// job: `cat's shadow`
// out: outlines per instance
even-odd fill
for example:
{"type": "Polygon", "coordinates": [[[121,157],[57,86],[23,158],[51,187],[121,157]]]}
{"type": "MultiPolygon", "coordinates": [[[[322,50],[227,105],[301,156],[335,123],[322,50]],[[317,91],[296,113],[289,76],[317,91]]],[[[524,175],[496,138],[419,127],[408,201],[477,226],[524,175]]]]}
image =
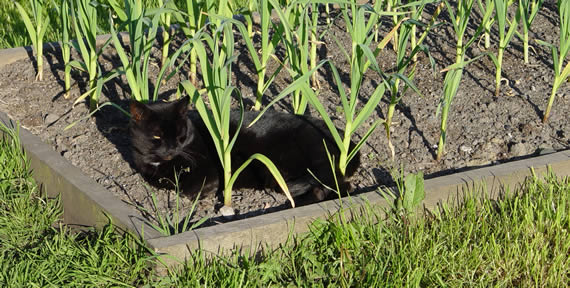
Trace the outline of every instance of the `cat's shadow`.
{"type": "MultiPolygon", "coordinates": [[[[131,146],[131,138],[129,130],[129,125],[130,117],[115,107],[110,105],[102,107],[93,117],[97,128],[104,137],[114,145],[124,161],[126,161],[133,173],[137,173],[131,146]]],[[[104,95],[116,106],[120,107],[123,111],[129,111],[130,95],[125,91],[129,91],[126,83],[119,78],[116,78],[104,84],[103,91],[104,95]]],[[[290,208],[289,202],[278,206],[255,211],[245,212],[238,217],[244,218],[290,208]]],[[[375,177],[381,184],[388,185],[393,182],[392,177],[387,178],[383,176],[390,174],[384,171],[380,173],[382,177],[375,177]]],[[[369,187],[356,187],[354,194],[376,190],[377,186],[369,187]]],[[[305,205],[315,203],[312,199],[297,198],[297,206],[305,205]]],[[[104,54],[103,57],[112,63],[119,63],[119,58],[115,55],[104,54]]],[[[161,98],[168,98],[176,91],[168,91],[161,94],[161,98]]],[[[216,194],[217,202],[222,203],[222,196],[220,192],[216,194]]],[[[128,194],[120,184],[116,183],[125,194],[128,194]]],[[[212,219],[212,221],[221,221],[218,219],[212,219]]],[[[383,168],[377,168],[378,172],[383,168]]],[[[85,105],[88,105],[86,100],[85,105]]]]}

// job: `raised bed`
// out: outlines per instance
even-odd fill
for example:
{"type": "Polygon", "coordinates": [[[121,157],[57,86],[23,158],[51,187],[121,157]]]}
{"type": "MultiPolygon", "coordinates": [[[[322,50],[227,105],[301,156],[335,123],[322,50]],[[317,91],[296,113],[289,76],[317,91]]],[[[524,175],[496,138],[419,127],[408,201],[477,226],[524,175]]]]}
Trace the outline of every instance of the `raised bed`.
{"type": "MultiPolygon", "coordinates": [[[[317,218],[323,218],[339,210],[340,203],[337,199],[235,221],[198,229],[168,237],[161,237],[159,233],[141,221],[139,213],[122,202],[90,178],[82,173],[41,140],[24,129],[20,128],[21,143],[30,160],[34,178],[40,183],[43,190],[51,196],[61,195],[64,213],[63,220],[66,224],[99,227],[108,223],[107,215],[113,219],[113,223],[121,227],[140,234],[144,224],[144,238],[153,250],[159,253],[164,253],[175,257],[164,257],[168,264],[185,258],[192,251],[198,248],[213,252],[218,252],[232,248],[255,249],[268,245],[273,246],[286,241],[290,232],[299,233],[307,231],[309,223],[317,218]]],[[[507,187],[513,189],[531,174],[531,167],[539,177],[545,173],[549,166],[558,177],[570,176],[570,151],[566,150],[535,157],[429,179],[425,180],[425,190],[426,196],[423,203],[426,208],[432,208],[440,203],[453,199],[465,189],[476,188],[472,191],[485,191],[494,198],[507,187]]],[[[350,207],[357,212],[364,199],[377,206],[387,207],[387,202],[378,192],[367,192],[343,201],[343,207],[350,207]]],[[[0,119],[3,123],[14,124],[5,114],[0,112],[0,119]]]]}
{"type": "MultiPolygon", "coordinates": [[[[570,150],[555,152],[570,144],[568,119],[564,112],[570,110],[566,88],[561,88],[556,110],[549,124],[537,124],[540,120],[539,111],[544,105],[551,77],[546,50],[537,49],[539,53],[531,59],[541,64],[517,69],[523,59],[518,59],[520,51],[515,50],[505,58],[505,71],[513,82],[504,88],[504,95],[497,100],[484,87],[492,87],[493,76],[487,59],[474,64],[475,69],[468,71],[452,112],[448,138],[448,155],[439,163],[433,162],[431,144],[436,143],[438,121],[429,115],[435,115],[436,101],[440,96],[441,76],[434,80],[421,74],[417,76],[417,83],[427,100],[414,95],[406,95],[395,116],[394,143],[396,147],[396,158],[413,167],[413,171],[424,170],[431,176],[425,183],[426,193],[425,206],[430,207],[454,197],[456,193],[467,187],[486,185],[488,193],[495,195],[506,185],[513,188],[529,175],[532,166],[539,176],[549,164],[558,176],[570,176],[570,150]],[[475,102],[475,107],[460,103],[462,96],[475,102]],[[461,134],[481,134],[479,139],[468,138],[461,134]],[[536,156],[541,152],[550,154],[514,161],[516,158],[536,156]],[[558,139],[547,144],[544,139],[549,137],[558,139]],[[413,102],[421,102],[423,107],[412,107],[413,102]],[[478,94],[482,86],[484,94],[478,94]],[[450,174],[442,177],[434,177],[442,174],[450,174]],[[544,138],[536,139],[542,133],[544,138]],[[533,138],[526,142],[525,137],[533,138]],[[513,107],[517,110],[511,115],[513,107]],[[498,116],[500,121],[491,117],[498,116]]],[[[339,208],[339,201],[327,201],[206,227],[164,238],[144,222],[138,211],[117,197],[117,192],[110,192],[63,157],[70,150],[69,143],[59,143],[55,140],[47,139],[48,145],[24,129],[21,129],[22,144],[30,157],[35,177],[49,195],[61,194],[64,211],[64,223],[83,226],[100,226],[109,222],[105,214],[113,218],[115,224],[137,233],[144,233],[144,237],[152,248],[161,253],[167,253],[176,257],[164,259],[183,259],[193,249],[199,247],[214,252],[233,247],[258,248],[262,243],[272,245],[286,241],[290,231],[299,232],[306,231],[308,223],[318,217],[325,217],[339,208]]],[[[343,200],[343,207],[352,206],[357,209],[363,198],[375,205],[386,206],[386,202],[376,191],[379,185],[391,183],[379,181],[386,174],[387,148],[381,127],[369,140],[371,144],[364,148],[362,158],[366,158],[361,170],[372,176],[359,182],[360,191],[371,191],[343,200]]],[[[10,65],[17,67],[32,67],[30,47],[0,50],[0,68],[10,65]]],[[[20,120],[36,134],[48,128],[68,114],[51,115],[38,111],[39,115],[20,120]]],[[[255,77],[243,62],[247,57],[239,56],[239,86],[247,97],[252,97],[250,88],[255,77]]],[[[452,47],[436,36],[428,40],[445,67],[445,55],[453,52],[452,47]]],[[[52,60],[51,77],[58,79],[57,45],[49,44],[46,56],[52,60]]],[[[86,127],[102,125],[105,119],[95,118],[81,124],[73,137],[80,137],[86,127]]],[[[394,56],[388,51],[381,56],[383,69],[388,69],[394,56]]],[[[33,80],[33,73],[16,71],[17,81],[33,80]]],[[[86,107],[78,107],[69,121],[76,120],[84,113],[86,107]]],[[[420,58],[418,73],[428,70],[426,58],[420,58]]],[[[336,51],[325,48],[323,53],[336,53],[334,61],[343,62],[336,51]]],[[[287,80],[277,79],[275,91],[285,86],[287,80]]],[[[5,123],[14,123],[1,111],[0,118],[5,123]]],[[[113,134],[111,127],[96,127],[105,133],[113,134]]],[[[548,31],[553,23],[546,23],[538,31],[548,31]]],[[[26,89],[34,89],[34,84],[14,92],[26,94],[26,89]]],[[[369,82],[362,86],[369,92],[374,83],[369,82]]],[[[334,113],[336,106],[329,102],[328,111],[334,113]]],[[[385,108],[384,102],[377,113],[381,115],[385,108]]],[[[52,83],[51,92],[60,88],[52,83]]],[[[5,111],[12,116],[20,111],[5,111]]],[[[111,141],[103,147],[113,146],[116,142],[111,141]]],[[[332,92],[325,92],[323,97],[330,97],[332,92]]],[[[115,170],[111,169],[107,174],[113,176],[115,170]]],[[[97,179],[103,184],[109,179],[97,179]]],[[[551,41],[556,35],[547,35],[551,41]]],[[[118,82],[115,87],[125,88],[118,82]]]]}

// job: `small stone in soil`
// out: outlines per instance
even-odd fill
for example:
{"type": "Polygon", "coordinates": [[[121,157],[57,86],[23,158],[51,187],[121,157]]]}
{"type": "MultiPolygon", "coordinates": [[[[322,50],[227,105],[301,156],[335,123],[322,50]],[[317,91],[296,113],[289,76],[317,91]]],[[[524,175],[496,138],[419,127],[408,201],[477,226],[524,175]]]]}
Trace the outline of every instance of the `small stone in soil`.
{"type": "Polygon", "coordinates": [[[48,126],[52,124],[57,121],[60,117],[59,115],[53,114],[47,114],[44,119],[44,123],[48,126]]]}
{"type": "Polygon", "coordinates": [[[550,154],[556,152],[556,150],[550,147],[546,147],[548,148],[541,148],[537,149],[539,150],[539,155],[543,155],[550,154]]]}
{"type": "Polygon", "coordinates": [[[525,137],[527,137],[533,133],[534,128],[531,124],[527,123],[525,124],[520,124],[519,127],[519,131],[524,134],[522,135],[525,137]]]}
{"type": "Polygon", "coordinates": [[[230,218],[230,219],[234,217],[235,216],[235,212],[233,208],[229,207],[224,205],[224,206],[221,207],[219,211],[222,215],[222,216],[226,218],[230,218]]]}
{"type": "Polygon", "coordinates": [[[74,136],[72,142],[73,144],[77,144],[85,142],[88,138],[87,135],[77,135],[79,136],[74,136]]]}
{"type": "Polygon", "coordinates": [[[537,151],[539,155],[543,155],[552,153],[556,152],[552,147],[552,146],[546,143],[541,143],[543,144],[540,144],[537,150],[539,151],[537,151]]]}
{"type": "Polygon", "coordinates": [[[516,143],[510,147],[509,152],[514,156],[523,156],[528,154],[528,150],[525,144],[523,143],[516,143]]]}
{"type": "Polygon", "coordinates": [[[461,145],[460,148],[461,151],[466,153],[470,153],[474,150],[470,147],[465,145],[461,145]]]}

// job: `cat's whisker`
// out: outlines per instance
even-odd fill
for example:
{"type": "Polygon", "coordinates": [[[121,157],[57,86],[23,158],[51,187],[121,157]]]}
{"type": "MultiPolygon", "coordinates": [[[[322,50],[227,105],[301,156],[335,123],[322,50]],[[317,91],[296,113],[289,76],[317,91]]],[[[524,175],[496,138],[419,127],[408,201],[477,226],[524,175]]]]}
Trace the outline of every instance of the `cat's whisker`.
{"type": "Polygon", "coordinates": [[[192,156],[194,156],[193,154],[200,156],[200,154],[194,152],[182,151],[181,150],[180,156],[184,159],[190,162],[191,167],[194,167],[196,162],[196,159],[192,156]]]}

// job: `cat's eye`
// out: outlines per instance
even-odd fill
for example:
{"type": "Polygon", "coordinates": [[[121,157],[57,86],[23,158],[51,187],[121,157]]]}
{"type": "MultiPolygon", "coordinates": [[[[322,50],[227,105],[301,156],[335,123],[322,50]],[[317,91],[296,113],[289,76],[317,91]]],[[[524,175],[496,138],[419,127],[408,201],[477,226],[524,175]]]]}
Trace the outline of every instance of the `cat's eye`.
{"type": "Polygon", "coordinates": [[[160,145],[162,141],[160,136],[155,135],[151,138],[153,139],[151,140],[154,145],[160,145]]]}
{"type": "Polygon", "coordinates": [[[182,135],[178,137],[179,144],[180,143],[181,143],[185,141],[186,139],[186,135],[182,135]]]}

